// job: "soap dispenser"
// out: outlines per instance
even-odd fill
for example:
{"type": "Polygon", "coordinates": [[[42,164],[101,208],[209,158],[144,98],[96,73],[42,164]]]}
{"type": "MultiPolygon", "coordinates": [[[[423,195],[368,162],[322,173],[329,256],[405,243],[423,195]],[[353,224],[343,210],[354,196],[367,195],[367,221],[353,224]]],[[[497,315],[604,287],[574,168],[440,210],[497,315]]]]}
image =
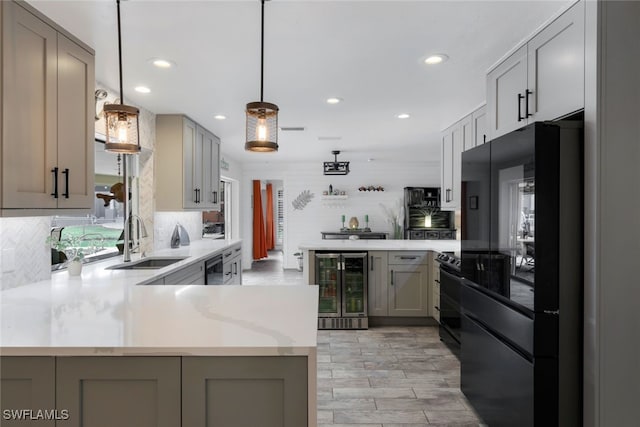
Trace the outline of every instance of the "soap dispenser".
{"type": "Polygon", "coordinates": [[[170,242],[171,242],[171,248],[176,248],[180,247],[180,231],[179,224],[176,224],[176,225],[173,231],[170,242]]]}

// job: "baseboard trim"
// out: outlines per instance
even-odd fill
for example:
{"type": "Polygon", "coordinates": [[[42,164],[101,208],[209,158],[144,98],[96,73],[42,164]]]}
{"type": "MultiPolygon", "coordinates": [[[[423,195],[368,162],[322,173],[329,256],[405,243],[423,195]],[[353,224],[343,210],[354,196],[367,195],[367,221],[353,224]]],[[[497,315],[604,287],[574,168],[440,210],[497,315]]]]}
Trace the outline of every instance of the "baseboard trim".
{"type": "Polygon", "coordinates": [[[376,326],[438,326],[439,324],[434,318],[430,317],[369,317],[369,327],[376,326]]]}

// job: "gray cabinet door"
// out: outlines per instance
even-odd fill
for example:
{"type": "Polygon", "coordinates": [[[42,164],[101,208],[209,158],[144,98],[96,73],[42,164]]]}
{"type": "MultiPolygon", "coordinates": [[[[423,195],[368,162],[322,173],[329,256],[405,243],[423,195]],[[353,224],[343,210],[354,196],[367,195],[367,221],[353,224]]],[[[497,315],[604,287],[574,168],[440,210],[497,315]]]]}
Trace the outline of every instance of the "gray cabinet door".
{"type": "Polygon", "coordinates": [[[584,108],[584,48],[585,44],[584,27],[584,1],[575,4],[568,10],[532,39],[528,44],[528,67],[529,111],[533,116],[531,121],[552,120],[578,110],[584,108]]]}
{"type": "MultiPolygon", "coordinates": [[[[0,407],[1,413],[0,426],[55,426],[55,421],[50,419],[28,421],[15,419],[5,419],[6,411],[29,409],[34,410],[33,415],[37,416],[37,410],[50,411],[55,410],[55,361],[53,357],[5,357],[0,357],[0,407]]],[[[10,412],[8,418],[13,418],[10,412]]]]}
{"type": "Polygon", "coordinates": [[[2,53],[3,61],[2,102],[4,106],[2,149],[2,208],[57,208],[57,199],[51,196],[54,186],[54,169],[57,165],[57,113],[56,109],[57,91],[57,31],[15,3],[7,1],[2,3],[2,53]]]}
{"type": "Polygon", "coordinates": [[[428,316],[429,312],[428,307],[428,271],[426,265],[389,265],[390,275],[389,298],[389,316],[415,316],[417,317],[428,316]]]}
{"type": "Polygon", "coordinates": [[[56,363],[56,398],[57,408],[69,409],[69,420],[57,422],[57,427],[115,427],[175,427],[181,425],[180,390],[180,357],[117,357],[58,357],[56,363]]]}
{"type": "Polygon", "coordinates": [[[488,74],[487,79],[487,97],[488,131],[490,139],[494,139],[502,135],[526,125],[524,98],[527,87],[527,46],[523,46],[488,74]]]}
{"type": "Polygon", "coordinates": [[[183,180],[184,184],[183,195],[183,208],[194,208],[198,207],[199,192],[201,185],[201,151],[202,146],[201,141],[202,134],[198,134],[196,124],[185,117],[183,123],[183,180]]]}
{"type": "Polygon", "coordinates": [[[303,427],[308,425],[307,390],[307,357],[287,356],[283,357],[182,357],[182,425],[190,427],[303,427]]]}
{"type": "Polygon", "coordinates": [[[388,252],[384,251],[369,251],[369,262],[368,289],[368,316],[388,316],[388,283],[387,279],[388,273],[388,252]]]}
{"type": "Polygon", "coordinates": [[[58,166],[60,170],[59,186],[62,195],[58,200],[58,208],[77,208],[92,209],[95,197],[94,178],[94,89],[95,85],[94,56],[63,35],[58,34],[58,99],[57,108],[58,130],[57,140],[58,154],[58,166]]]}

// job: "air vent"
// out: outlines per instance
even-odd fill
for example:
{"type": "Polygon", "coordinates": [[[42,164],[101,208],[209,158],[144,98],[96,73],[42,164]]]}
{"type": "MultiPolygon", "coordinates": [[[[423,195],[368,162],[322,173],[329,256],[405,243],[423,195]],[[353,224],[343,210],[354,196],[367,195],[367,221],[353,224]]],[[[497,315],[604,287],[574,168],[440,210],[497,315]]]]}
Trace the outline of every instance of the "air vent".
{"type": "Polygon", "coordinates": [[[292,131],[304,131],[305,129],[305,127],[280,127],[280,130],[285,132],[292,131]]]}
{"type": "Polygon", "coordinates": [[[340,140],[343,138],[339,136],[321,136],[317,138],[320,141],[335,141],[340,140]]]}

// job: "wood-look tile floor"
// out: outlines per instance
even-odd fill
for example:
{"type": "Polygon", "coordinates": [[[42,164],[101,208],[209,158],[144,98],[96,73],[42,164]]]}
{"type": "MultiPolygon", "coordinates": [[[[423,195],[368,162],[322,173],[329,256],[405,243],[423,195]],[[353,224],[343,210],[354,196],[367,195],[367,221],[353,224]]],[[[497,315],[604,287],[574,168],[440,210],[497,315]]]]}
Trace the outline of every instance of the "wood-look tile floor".
{"type": "Polygon", "coordinates": [[[318,331],[318,427],[424,427],[428,426],[475,427],[483,425],[459,388],[460,377],[458,360],[439,339],[437,327],[377,327],[362,331],[318,331]]]}
{"type": "MultiPolygon", "coordinates": [[[[437,327],[373,327],[368,330],[318,331],[318,427],[477,427],[483,425],[459,389],[459,361],[439,339],[437,327]]],[[[282,253],[270,250],[268,259],[253,262],[252,269],[243,272],[243,285],[298,285],[303,283],[302,272],[282,269],[282,253]]]]}

